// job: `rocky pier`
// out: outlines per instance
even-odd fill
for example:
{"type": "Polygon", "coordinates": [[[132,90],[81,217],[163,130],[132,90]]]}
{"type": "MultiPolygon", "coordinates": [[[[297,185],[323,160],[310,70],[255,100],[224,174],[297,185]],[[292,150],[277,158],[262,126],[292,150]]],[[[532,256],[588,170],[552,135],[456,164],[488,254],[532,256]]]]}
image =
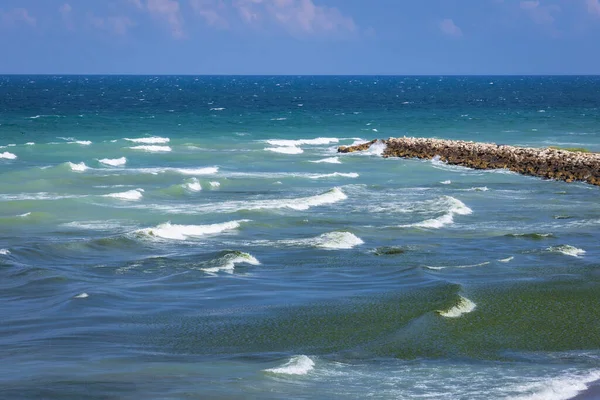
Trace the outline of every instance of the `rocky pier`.
{"type": "MultiPolygon", "coordinates": [[[[561,180],[567,182],[580,181],[595,185],[600,186],[600,153],[590,153],[548,148],[529,148],[498,144],[424,138],[414,138],[404,137],[381,140],[386,146],[382,157],[395,157],[429,159],[436,157],[449,164],[463,166],[476,169],[507,169],[517,173],[549,179],[561,180]]],[[[375,140],[354,146],[340,146],[337,152],[344,153],[367,150],[379,140],[375,140]]]]}

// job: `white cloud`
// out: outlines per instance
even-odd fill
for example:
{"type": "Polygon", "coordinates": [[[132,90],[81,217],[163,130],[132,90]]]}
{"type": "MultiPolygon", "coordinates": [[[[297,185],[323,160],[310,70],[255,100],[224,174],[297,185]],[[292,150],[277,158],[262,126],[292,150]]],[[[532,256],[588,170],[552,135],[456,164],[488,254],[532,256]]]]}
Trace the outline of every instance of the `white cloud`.
{"type": "Polygon", "coordinates": [[[16,8],[6,11],[0,10],[0,27],[6,27],[21,24],[32,26],[36,26],[37,22],[36,18],[29,14],[28,10],[24,8],[16,8]]]}
{"type": "Polygon", "coordinates": [[[440,30],[446,35],[449,36],[455,37],[459,37],[463,36],[463,34],[461,28],[456,25],[452,19],[446,19],[442,20],[439,25],[440,30]]]}
{"type": "Polygon", "coordinates": [[[530,18],[537,24],[552,24],[555,20],[553,14],[560,11],[560,7],[556,5],[551,5],[545,6],[541,5],[540,0],[527,0],[520,2],[520,8],[529,14],[530,18]]]}
{"type": "Polygon", "coordinates": [[[343,14],[340,10],[334,7],[320,6],[315,4],[313,0],[236,0],[233,4],[242,20],[248,24],[257,24],[268,22],[284,28],[290,33],[296,35],[315,35],[353,32],[357,30],[356,24],[352,18],[343,14]]]}
{"type": "Polygon", "coordinates": [[[169,25],[173,37],[177,38],[181,38],[185,37],[183,28],[184,22],[181,14],[179,1],[175,0],[147,0],[146,5],[146,10],[156,18],[163,21],[169,25]]]}
{"type": "Polygon", "coordinates": [[[92,14],[88,14],[88,20],[92,26],[98,29],[103,30],[115,35],[122,36],[126,35],[130,27],[132,27],[136,24],[129,18],[125,16],[96,17],[92,14]]]}
{"type": "Polygon", "coordinates": [[[194,12],[205,21],[207,25],[220,28],[228,28],[229,24],[226,13],[227,13],[226,6],[223,0],[190,0],[190,5],[194,12]]]}
{"type": "Polygon", "coordinates": [[[600,17],[600,0],[586,0],[587,7],[589,13],[594,15],[600,17]]]}

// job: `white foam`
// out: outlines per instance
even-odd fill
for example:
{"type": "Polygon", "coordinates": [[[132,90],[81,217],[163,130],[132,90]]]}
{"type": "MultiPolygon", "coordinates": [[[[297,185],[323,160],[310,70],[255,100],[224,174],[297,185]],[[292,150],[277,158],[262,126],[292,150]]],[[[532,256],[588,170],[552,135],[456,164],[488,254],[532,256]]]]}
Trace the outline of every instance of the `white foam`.
{"type": "Polygon", "coordinates": [[[356,173],[347,173],[333,172],[335,173],[326,174],[314,175],[308,176],[312,179],[317,179],[326,178],[337,177],[358,178],[360,174],[356,173]]]}
{"type": "Polygon", "coordinates": [[[448,185],[452,183],[450,180],[445,180],[447,181],[442,181],[440,182],[441,184],[448,185]]]}
{"type": "Polygon", "coordinates": [[[467,189],[464,190],[467,191],[484,192],[489,191],[489,189],[488,188],[484,186],[485,187],[474,187],[467,189]]]}
{"type": "Polygon", "coordinates": [[[124,192],[114,193],[103,195],[103,197],[109,197],[118,199],[123,200],[132,201],[136,201],[140,200],[143,196],[142,191],[143,193],[143,189],[134,189],[136,190],[131,190],[124,192]]]}
{"type": "Polygon", "coordinates": [[[513,260],[514,258],[515,257],[512,256],[502,259],[497,260],[500,262],[507,263],[513,260]]]}
{"type": "Polygon", "coordinates": [[[563,254],[566,255],[574,257],[578,257],[586,253],[586,251],[582,249],[573,246],[567,245],[561,245],[557,246],[550,247],[546,250],[553,252],[558,252],[563,254]]]}
{"type": "Polygon", "coordinates": [[[126,164],[127,160],[125,157],[119,157],[121,158],[113,159],[108,159],[108,158],[97,160],[101,163],[106,165],[115,166],[121,166],[126,164]]]}
{"type": "Polygon", "coordinates": [[[79,294],[73,297],[76,299],[84,299],[89,297],[89,295],[88,294],[84,292],[84,293],[79,294]]]}
{"type": "Polygon", "coordinates": [[[139,146],[135,146],[129,148],[135,150],[140,150],[150,152],[168,152],[172,151],[171,147],[167,146],[149,145],[143,145],[139,146]]]}
{"type": "Polygon", "coordinates": [[[304,152],[301,148],[293,146],[287,146],[283,147],[270,147],[264,148],[265,151],[269,151],[284,154],[301,154],[304,152]]]}
{"type": "Polygon", "coordinates": [[[600,380],[600,371],[596,370],[583,375],[579,374],[568,374],[561,376],[548,379],[544,379],[531,383],[520,385],[514,389],[520,392],[528,392],[525,394],[507,398],[513,400],[565,400],[570,399],[576,396],[581,392],[587,390],[590,383],[600,380]]]}
{"type": "Polygon", "coordinates": [[[332,138],[320,137],[313,139],[300,139],[296,140],[278,139],[274,139],[266,140],[267,143],[273,146],[284,147],[294,147],[304,145],[324,145],[332,143],[338,143],[340,139],[336,138],[332,138]]]}
{"type": "Polygon", "coordinates": [[[442,316],[448,318],[457,318],[463,315],[463,314],[472,312],[476,308],[476,304],[470,300],[464,297],[459,296],[459,300],[458,304],[448,310],[444,311],[437,311],[442,316]]]}
{"type": "Polygon", "coordinates": [[[28,142],[24,144],[30,146],[35,145],[35,142],[28,142]]]}
{"type": "Polygon", "coordinates": [[[349,232],[329,232],[313,238],[288,240],[284,240],[278,241],[282,244],[296,246],[308,246],[332,250],[336,250],[351,249],[364,243],[360,238],[349,232]]]}
{"type": "Polygon", "coordinates": [[[214,107],[209,109],[212,111],[222,111],[226,109],[223,107],[214,107]]]}
{"type": "Polygon", "coordinates": [[[76,164],[71,162],[67,162],[66,164],[72,171],[79,172],[83,172],[88,169],[88,168],[84,162],[83,162],[76,164]]]}
{"type": "Polygon", "coordinates": [[[188,190],[193,192],[197,192],[202,190],[202,187],[198,179],[196,178],[192,178],[190,181],[184,184],[184,188],[188,190]]]}
{"type": "Polygon", "coordinates": [[[364,152],[360,152],[359,154],[362,153],[370,155],[381,156],[385,150],[386,150],[387,146],[384,142],[380,141],[375,142],[377,143],[372,144],[368,150],[364,152]]]}
{"type": "Polygon", "coordinates": [[[148,228],[135,231],[138,233],[144,234],[153,237],[157,237],[165,239],[180,240],[185,240],[189,237],[198,237],[208,235],[217,234],[222,232],[239,228],[242,222],[249,222],[249,220],[238,220],[229,222],[207,225],[180,225],[172,224],[169,222],[161,224],[153,228],[148,228]]]}
{"type": "Polygon", "coordinates": [[[14,144],[8,144],[7,147],[16,147],[17,145],[13,143],[14,144]]]}
{"type": "Polygon", "coordinates": [[[308,162],[315,163],[324,163],[337,164],[341,164],[339,157],[328,157],[330,158],[319,159],[321,160],[310,161],[308,162]]]}
{"type": "Polygon", "coordinates": [[[163,144],[168,143],[170,142],[170,138],[157,137],[147,137],[143,138],[125,138],[125,140],[136,143],[149,144],[163,144]]]}
{"type": "Polygon", "coordinates": [[[288,119],[284,117],[280,117],[278,118],[271,118],[271,121],[283,121],[288,119]]]}
{"type": "Polygon", "coordinates": [[[207,167],[203,168],[180,168],[166,169],[185,175],[212,175],[218,173],[219,169],[218,167],[207,167]]]}
{"type": "Polygon", "coordinates": [[[444,196],[437,202],[436,207],[441,208],[445,208],[446,212],[442,216],[416,223],[407,225],[403,225],[400,227],[415,227],[437,229],[454,223],[454,215],[467,215],[472,213],[472,210],[459,200],[450,196],[444,196]]]}
{"type": "Polygon", "coordinates": [[[31,215],[31,212],[26,212],[26,213],[18,215],[18,217],[22,217],[23,218],[27,217],[31,215]]]}
{"type": "Polygon", "coordinates": [[[217,188],[221,186],[220,182],[215,181],[211,181],[210,183],[209,181],[209,185],[213,188],[217,188]]]}
{"type": "Polygon", "coordinates": [[[286,199],[269,201],[262,203],[255,204],[255,208],[261,209],[262,208],[290,208],[296,210],[306,210],[313,206],[317,206],[331,204],[347,199],[347,196],[342,191],[342,190],[336,187],[322,194],[314,196],[294,199],[286,199]]]}
{"type": "Polygon", "coordinates": [[[93,142],[89,141],[73,140],[75,141],[70,141],[67,143],[72,144],[77,144],[87,146],[93,144],[91,143],[93,142]]]}
{"type": "Polygon", "coordinates": [[[2,152],[4,153],[0,153],[0,159],[8,159],[13,160],[17,158],[18,157],[14,154],[9,152],[2,152]]]}
{"type": "Polygon", "coordinates": [[[0,255],[6,255],[10,254],[10,251],[7,249],[0,249],[0,255]]]}
{"type": "Polygon", "coordinates": [[[229,254],[223,257],[216,262],[220,265],[214,267],[200,268],[204,271],[210,273],[214,273],[222,271],[232,272],[237,264],[260,265],[260,262],[253,256],[247,253],[241,253],[229,254]]]}
{"type": "Polygon", "coordinates": [[[315,364],[312,359],[305,355],[301,355],[292,357],[287,363],[279,367],[264,370],[265,372],[277,374],[296,375],[305,375],[314,369],[315,364]]]}

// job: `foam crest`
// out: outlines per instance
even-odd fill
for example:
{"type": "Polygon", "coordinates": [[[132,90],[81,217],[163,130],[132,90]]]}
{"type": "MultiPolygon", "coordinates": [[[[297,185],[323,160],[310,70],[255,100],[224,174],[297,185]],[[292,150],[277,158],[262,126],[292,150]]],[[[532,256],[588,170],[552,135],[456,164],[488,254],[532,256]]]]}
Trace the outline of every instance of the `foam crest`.
{"type": "Polygon", "coordinates": [[[295,199],[286,199],[272,203],[266,204],[266,207],[258,206],[258,208],[289,208],[297,210],[306,210],[314,206],[318,206],[335,203],[347,199],[347,196],[342,191],[342,190],[336,187],[322,194],[314,196],[295,199]]]}
{"type": "Polygon", "coordinates": [[[170,142],[170,138],[157,137],[146,137],[144,138],[125,138],[126,141],[135,142],[133,143],[152,144],[163,144],[168,143],[170,142]]]}
{"type": "Polygon", "coordinates": [[[444,185],[448,185],[452,183],[450,180],[447,180],[439,182],[444,185]]]}
{"type": "Polygon", "coordinates": [[[153,228],[147,228],[136,231],[136,233],[159,238],[177,240],[185,240],[189,237],[197,237],[216,234],[226,231],[236,229],[240,227],[241,223],[245,222],[249,222],[249,220],[238,220],[223,223],[204,225],[182,225],[172,224],[169,222],[161,224],[153,228]]]}
{"type": "Polygon", "coordinates": [[[9,255],[10,253],[11,252],[7,249],[0,249],[0,255],[9,255]]]}
{"type": "Polygon", "coordinates": [[[400,227],[414,227],[434,229],[439,229],[445,226],[453,224],[455,215],[467,215],[472,213],[472,210],[461,201],[451,196],[444,196],[433,204],[434,211],[443,212],[445,213],[441,216],[416,223],[402,226],[400,227]]]}
{"type": "Polygon", "coordinates": [[[25,143],[25,145],[31,146],[35,145],[35,142],[29,142],[25,143]]]}
{"type": "Polygon", "coordinates": [[[85,293],[81,293],[73,297],[75,299],[84,299],[89,297],[89,295],[88,294],[84,292],[85,293]]]}
{"type": "Polygon", "coordinates": [[[347,173],[333,172],[335,173],[326,174],[314,175],[308,176],[312,179],[318,179],[336,177],[359,178],[359,174],[357,173],[347,173]]]}
{"type": "Polygon", "coordinates": [[[464,314],[472,312],[476,308],[476,304],[470,300],[464,297],[459,296],[459,300],[458,304],[451,308],[445,311],[438,311],[439,315],[448,318],[458,318],[464,314]]]}
{"type": "Polygon", "coordinates": [[[320,138],[310,139],[287,140],[285,139],[274,139],[266,140],[266,144],[267,143],[273,146],[284,147],[295,147],[303,145],[324,145],[332,143],[338,143],[340,139],[336,138],[332,138],[318,137],[320,138]]]}
{"type": "Polygon", "coordinates": [[[263,370],[266,372],[275,374],[296,375],[305,375],[314,369],[315,364],[313,360],[309,357],[305,355],[293,356],[286,364],[279,367],[263,370]]]}
{"type": "Polygon", "coordinates": [[[341,164],[339,157],[328,157],[330,158],[319,159],[321,160],[310,161],[308,162],[315,163],[322,163],[337,164],[341,164]]]}
{"type": "Polygon", "coordinates": [[[562,253],[562,254],[574,257],[578,257],[586,253],[586,251],[582,249],[569,245],[561,245],[557,246],[554,246],[547,249],[548,251],[562,253]]]}
{"type": "Polygon", "coordinates": [[[301,154],[304,152],[301,148],[294,146],[286,146],[282,147],[268,147],[263,150],[268,151],[284,154],[301,154]]]}
{"type": "Polygon", "coordinates": [[[136,201],[140,200],[143,196],[142,191],[143,193],[143,189],[133,189],[135,190],[131,190],[123,192],[114,193],[103,195],[103,197],[108,197],[123,200],[132,201],[136,201]]]}
{"type": "Polygon", "coordinates": [[[196,178],[192,178],[190,181],[184,184],[184,188],[188,190],[193,192],[197,192],[202,190],[202,187],[198,179],[196,178]]]}
{"type": "Polygon", "coordinates": [[[75,141],[70,141],[67,143],[72,144],[77,144],[81,145],[88,146],[92,144],[92,142],[87,140],[73,140],[75,141]]]}
{"type": "Polygon", "coordinates": [[[124,156],[119,158],[113,159],[109,159],[107,158],[98,160],[100,163],[111,166],[122,166],[126,164],[127,160],[124,156]]]}
{"type": "Polygon", "coordinates": [[[0,153],[0,159],[6,159],[13,160],[17,158],[18,157],[14,154],[9,152],[2,152],[4,153],[0,153]]]}
{"type": "Polygon", "coordinates": [[[66,164],[72,171],[79,172],[83,172],[88,169],[87,165],[83,162],[79,163],[76,164],[71,162],[67,162],[66,164]]]}
{"type": "Polygon", "coordinates": [[[172,151],[171,147],[167,146],[151,145],[139,145],[141,146],[136,146],[130,147],[130,149],[135,150],[139,150],[149,152],[168,152],[172,151]]]}
{"type": "Polygon", "coordinates": [[[212,175],[218,173],[219,169],[218,167],[206,167],[204,168],[178,168],[172,169],[172,171],[185,175],[212,175]]]}
{"type": "Polygon", "coordinates": [[[209,182],[209,184],[212,188],[216,188],[220,187],[221,183],[216,181],[213,181],[209,182]]]}
{"type": "Polygon", "coordinates": [[[234,252],[226,255],[220,258],[214,262],[216,266],[212,267],[200,268],[204,271],[210,273],[216,273],[222,271],[228,272],[232,272],[238,264],[247,264],[256,266],[261,264],[255,257],[248,253],[242,252],[234,252]]]}
{"type": "Polygon", "coordinates": [[[351,249],[364,243],[360,238],[349,232],[329,232],[313,238],[289,240],[282,240],[279,242],[286,245],[299,246],[308,246],[332,250],[338,250],[351,249]]]}
{"type": "Polygon", "coordinates": [[[511,256],[503,259],[499,259],[498,262],[507,263],[513,260],[514,258],[514,256],[511,256]]]}
{"type": "Polygon", "coordinates": [[[569,374],[549,379],[539,381],[519,386],[515,389],[521,392],[527,392],[527,394],[507,398],[511,400],[565,400],[570,399],[576,396],[580,393],[588,389],[590,384],[596,381],[600,380],[600,371],[593,371],[584,375],[576,374],[569,374]]]}

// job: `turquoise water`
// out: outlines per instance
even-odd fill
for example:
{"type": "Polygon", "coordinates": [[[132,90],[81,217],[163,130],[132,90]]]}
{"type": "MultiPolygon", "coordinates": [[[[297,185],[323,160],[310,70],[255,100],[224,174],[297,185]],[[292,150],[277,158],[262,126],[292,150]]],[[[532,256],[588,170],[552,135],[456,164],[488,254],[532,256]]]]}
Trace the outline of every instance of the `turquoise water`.
{"type": "Polygon", "coordinates": [[[64,399],[298,398],[567,399],[586,392],[600,377],[600,206],[597,186],[541,180],[504,171],[478,171],[431,161],[380,158],[381,145],[364,154],[337,154],[337,146],[402,135],[485,141],[515,145],[581,147],[600,152],[600,77],[230,77],[6,76],[0,78],[0,284],[2,319],[0,326],[0,397],[64,399]]]}

